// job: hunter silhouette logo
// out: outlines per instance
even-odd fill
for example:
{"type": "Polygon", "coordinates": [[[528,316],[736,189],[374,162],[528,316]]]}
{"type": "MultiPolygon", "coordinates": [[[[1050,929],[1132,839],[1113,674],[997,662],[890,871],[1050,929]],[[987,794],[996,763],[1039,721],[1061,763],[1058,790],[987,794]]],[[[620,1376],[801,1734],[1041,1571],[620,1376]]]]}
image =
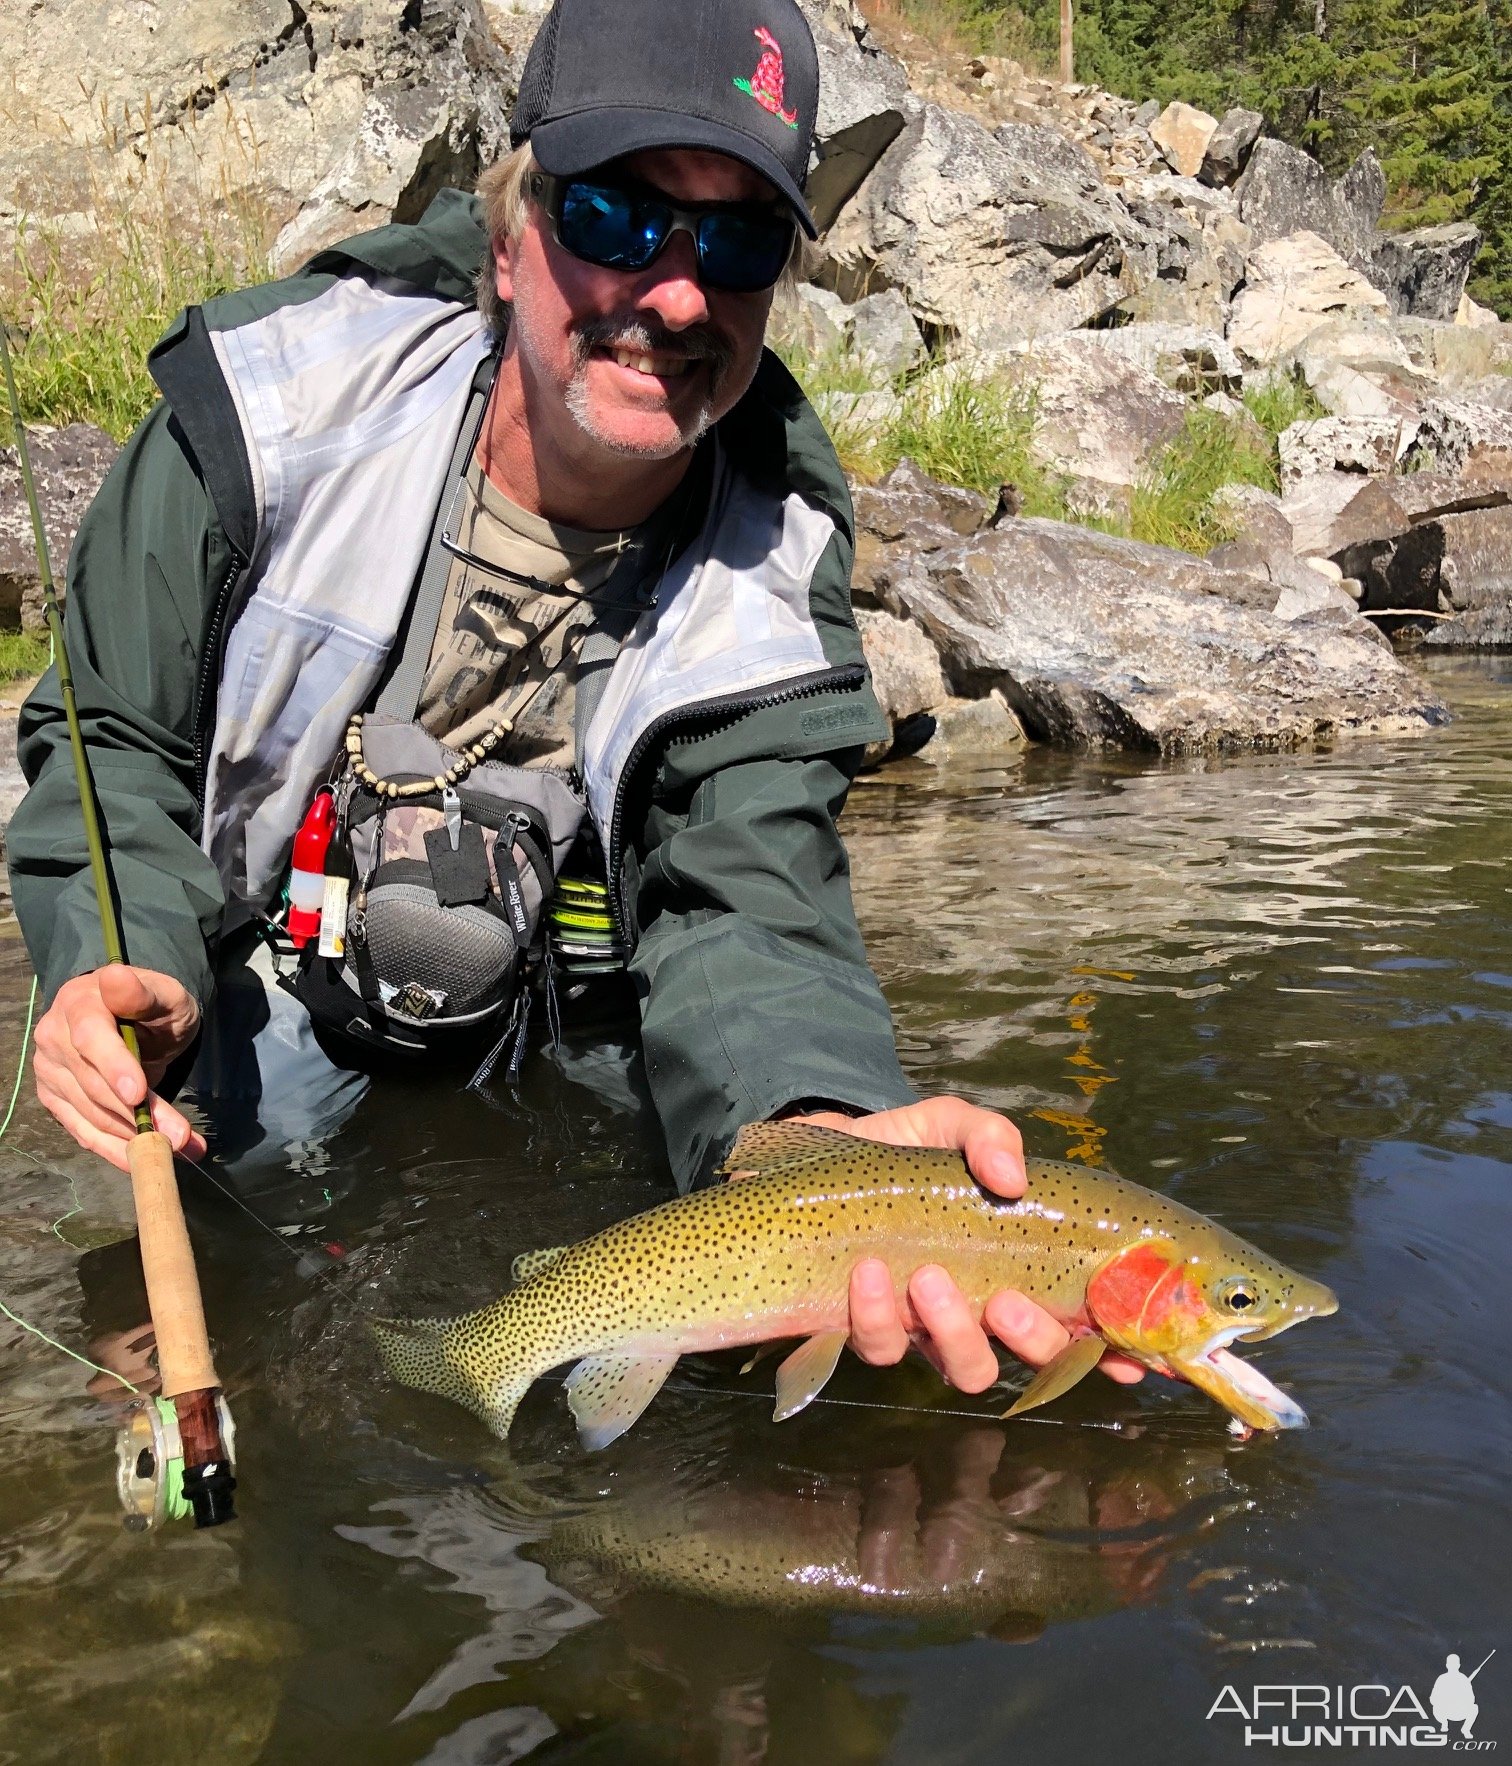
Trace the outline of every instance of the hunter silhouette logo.
{"type": "Polygon", "coordinates": [[[1462,1672],[1460,1655],[1449,1653],[1425,1700],[1409,1683],[1394,1687],[1380,1683],[1319,1685],[1284,1683],[1258,1685],[1247,1692],[1226,1683],[1207,1714],[1208,1721],[1229,1716],[1244,1720],[1244,1747],[1266,1746],[1315,1750],[1356,1746],[1426,1749],[1439,1748],[1458,1753],[1496,1751],[1497,1740],[1475,1737],[1474,1728],[1480,1712],[1473,1682],[1497,1652],[1493,1649],[1471,1673],[1462,1672]]]}
{"type": "Polygon", "coordinates": [[[763,27],[755,27],[754,34],[764,49],[753,75],[749,80],[737,76],[732,80],[735,86],[755,99],[762,107],[791,128],[797,129],[797,112],[782,109],[784,90],[784,68],[782,50],[773,35],[763,27]]]}

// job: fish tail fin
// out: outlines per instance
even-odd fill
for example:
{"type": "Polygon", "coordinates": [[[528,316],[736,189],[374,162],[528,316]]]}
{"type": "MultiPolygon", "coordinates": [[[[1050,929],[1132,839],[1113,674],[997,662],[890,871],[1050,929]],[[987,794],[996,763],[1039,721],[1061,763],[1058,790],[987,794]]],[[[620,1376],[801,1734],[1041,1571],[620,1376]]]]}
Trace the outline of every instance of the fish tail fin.
{"type": "Polygon", "coordinates": [[[402,1384],[455,1401],[474,1413],[501,1439],[506,1437],[518,1405],[540,1370],[527,1364],[524,1356],[511,1352],[507,1340],[495,1344],[491,1355],[459,1353],[460,1341],[473,1314],[455,1318],[424,1320],[372,1318],[369,1322],[388,1370],[402,1384]]]}

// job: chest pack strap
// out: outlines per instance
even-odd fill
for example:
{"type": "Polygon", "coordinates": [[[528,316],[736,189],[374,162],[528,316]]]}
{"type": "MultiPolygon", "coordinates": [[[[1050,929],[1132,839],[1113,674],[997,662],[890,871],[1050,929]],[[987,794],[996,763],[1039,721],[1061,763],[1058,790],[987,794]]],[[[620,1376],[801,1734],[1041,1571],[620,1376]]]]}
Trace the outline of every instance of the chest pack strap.
{"type": "Polygon", "coordinates": [[[413,595],[396,665],[379,693],[373,709],[378,713],[407,720],[415,717],[431,659],[453,560],[441,541],[454,501],[453,490],[475,447],[498,362],[497,354],[491,353],[480,362],[444,481],[445,487],[434,518],[419,579],[413,595]]]}

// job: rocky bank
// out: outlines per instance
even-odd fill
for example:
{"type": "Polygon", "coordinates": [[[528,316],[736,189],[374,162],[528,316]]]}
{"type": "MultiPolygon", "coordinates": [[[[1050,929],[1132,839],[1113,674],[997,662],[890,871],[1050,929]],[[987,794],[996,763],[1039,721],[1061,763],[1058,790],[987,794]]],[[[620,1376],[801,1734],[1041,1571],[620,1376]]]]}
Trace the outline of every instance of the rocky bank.
{"type": "MultiPolygon", "coordinates": [[[[1291,744],[1342,730],[1421,730],[1444,713],[1391,644],[1512,645],[1512,329],[1464,293],[1478,241],[1468,224],[1399,233],[1381,229],[1385,179],[1369,152],[1337,182],[1244,110],[1216,118],[1186,104],[1136,106],[1102,90],[1040,79],[1008,60],[952,61],[900,28],[885,48],[850,0],[803,0],[820,46],[824,91],[810,192],[826,230],[803,285],[777,318],[790,350],[847,351],[875,374],[873,391],[828,396],[848,419],[883,424],[904,390],[986,375],[1024,387],[1035,407],[1034,449],[1079,511],[1116,518],[1196,405],[1253,429],[1239,396],[1280,376],[1306,384],[1319,412],[1281,434],[1279,492],[1236,484],[1218,492],[1228,540],[1206,559],[1016,512],[1013,486],[997,501],[932,483],[907,462],[877,486],[857,485],[858,603],[864,638],[901,750],[939,757],[1035,739],[1180,752],[1291,744]]],[[[156,199],[257,218],[280,269],[356,228],[417,215],[442,184],[467,184],[504,145],[515,83],[543,6],[502,0],[254,0],[232,9],[89,0],[0,0],[0,53],[15,70],[0,147],[0,222],[47,214],[59,238],[86,242],[102,203],[156,199]]],[[[39,460],[58,557],[114,449],[98,434],[69,429],[40,438],[39,460]]],[[[31,620],[35,594],[12,464],[0,455],[0,619],[31,620]]]]}

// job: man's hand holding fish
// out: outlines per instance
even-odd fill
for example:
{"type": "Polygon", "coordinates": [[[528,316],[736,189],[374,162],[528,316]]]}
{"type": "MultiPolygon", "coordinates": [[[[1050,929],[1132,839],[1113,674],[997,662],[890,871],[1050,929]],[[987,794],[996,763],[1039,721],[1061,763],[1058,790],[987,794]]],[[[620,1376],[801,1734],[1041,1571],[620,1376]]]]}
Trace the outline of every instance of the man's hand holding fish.
{"type": "MultiPolygon", "coordinates": [[[[886,1263],[875,1257],[860,1260],[850,1275],[850,1346],[863,1361],[876,1366],[896,1364],[911,1346],[917,1347],[953,1385],[966,1392],[984,1391],[1000,1375],[992,1337],[1029,1365],[1040,1368],[1054,1359],[1069,1343],[1069,1332],[1049,1312],[1015,1289],[1003,1289],[992,1295],[979,1316],[948,1271],[937,1264],[923,1264],[910,1278],[905,1303],[898,1302],[886,1263]]],[[[895,1146],[958,1149],[975,1178],[987,1190],[1011,1200],[1023,1196],[1027,1186],[1021,1132],[1004,1116],[949,1095],[857,1118],[825,1110],[793,1118],[895,1146]]],[[[1099,1362],[1100,1371],[1123,1384],[1143,1378],[1143,1368],[1128,1358],[1110,1351],[1099,1362]]]]}

